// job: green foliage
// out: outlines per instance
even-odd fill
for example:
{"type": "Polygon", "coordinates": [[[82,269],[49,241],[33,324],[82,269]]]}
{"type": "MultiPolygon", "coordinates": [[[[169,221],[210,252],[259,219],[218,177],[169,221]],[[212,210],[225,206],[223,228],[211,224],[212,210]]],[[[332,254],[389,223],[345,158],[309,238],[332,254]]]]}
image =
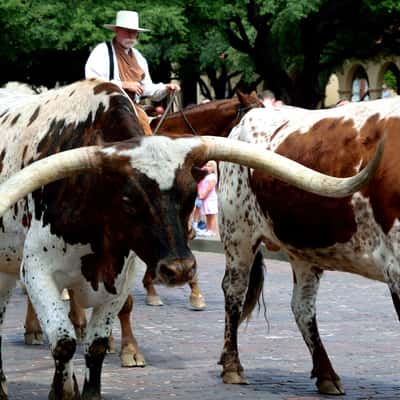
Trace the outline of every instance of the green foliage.
{"type": "MultiPolygon", "coordinates": [[[[384,54],[399,54],[400,31],[398,27],[400,22],[400,1],[353,0],[236,0],[230,8],[228,38],[231,46],[236,50],[247,55],[253,62],[255,72],[262,77],[266,86],[287,102],[313,108],[321,99],[324,94],[324,87],[330,74],[348,58],[359,58],[363,59],[377,57],[384,54]]],[[[224,12],[223,6],[220,12],[224,12]]]]}
{"type": "MultiPolygon", "coordinates": [[[[115,21],[116,10],[131,9],[131,1],[53,0],[52,2],[41,0],[3,0],[0,4],[0,21],[4,29],[0,39],[1,65],[3,73],[2,82],[6,82],[12,78],[36,84],[54,85],[56,81],[67,82],[82,78],[84,63],[92,47],[99,42],[110,39],[113,35],[111,31],[104,29],[103,25],[115,21]],[[53,60],[53,68],[58,69],[58,79],[54,76],[48,80],[49,60],[53,60]],[[72,64],[72,68],[66,69],[65,64],[72,64]]],[[[141,25],[153,29],[151,33],[143,35],[142,46],[156,66],[162,64],[161,56],[170,62],[183,59],[187,53],[187,46],[184,42],[187,31],[187,23],[181,9],[172,5],[165,6],[162,1],[154,7],[149,7],[146,1],[137,1],[136,6],[140,13],[141,25]]]]}
{"type": "Polygon", "coordinates": [[[152,68],[156,68],[166,62],[175,63],[179,63],[187,57],[188,51],[187,37],[189,33],[187,26],[187,20],[184,15],[182,5],[155,5],[150,8],[145,8],[139,13],[145,22],[147,27],[152,31],[149,33],[145,33],[141,34],[140,41],[138,47],[146,56],[152,68]]]}
{"type": "Polygon", "coordinates": [[[400,2],[396,0],[240,0],[168,0],[154,0],[150,3],[146,0],[129,1],[125,0],[1,0],[0,5],[0,21],[3,29],[0,38],[0,64],[2,82],[16,79],[37,85],[44,84],[51,87],[56,82],[69,82],[83,77],[83,67],[90,50],[95,44],[111,38],[113,33],[103,28],[103,24],[113,22],[117,10],[134,8],[140,15],[140,25],[152,30],[141,34],[138,47],[147,57],[154,80],[167,80],[173,74],[181,79],[187,92],[204,73],[208,75],[219,94],[227,92],[220,88],[233,85],[231,78],[239,79],[238,84],[251,89],[261,80],[281,98],[293,104],[312,107],[320,101],[329,75],[347,59],[355,57],[364,59],[386,54],[400,54],[400,2]]]}
{"type": "Polygon", "coordinates": [[[387,70],[384,75],[384,82],[388,88],[395,90],[397,90],[397,81],[396,77],[392,71],[391,70],[387,70]]]}

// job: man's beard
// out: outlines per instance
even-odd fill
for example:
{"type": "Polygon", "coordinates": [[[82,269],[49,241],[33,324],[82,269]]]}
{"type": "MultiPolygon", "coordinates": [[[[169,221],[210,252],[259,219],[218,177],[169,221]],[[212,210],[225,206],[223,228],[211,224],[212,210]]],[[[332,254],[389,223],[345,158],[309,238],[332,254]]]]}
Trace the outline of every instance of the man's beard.
{"type": "Polygon", "coordinates": [[[123,39],[121,42],[122,46],[127,49],[130,48],[134,47],[136,45],[137,41],[136,39],[123,39]]]}

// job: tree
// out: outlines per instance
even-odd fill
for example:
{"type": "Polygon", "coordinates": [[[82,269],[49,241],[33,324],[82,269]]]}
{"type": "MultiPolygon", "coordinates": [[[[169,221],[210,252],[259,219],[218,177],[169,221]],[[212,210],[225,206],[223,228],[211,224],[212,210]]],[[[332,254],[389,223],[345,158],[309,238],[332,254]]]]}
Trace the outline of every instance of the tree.
{"type": "MultiPolygon", "coordinates": [[[[84,78],[84,65],[91,49],[95,44],[111,38],[113,33],[103,28],[104,24],[115,20],[116,11],[122,9],[130,9],[132,5],[130,1],[81,0],[55,0],[51,2],[43,0],[3,0],[0,4],[0,21],[4,30],[0,39],[0,67],[2,72],[0,84],[13,80],[26,82],[34,86],[44,85],[52,88],[57,83],[66,83],[84,78]]],[[[185,47],[183,38],[171,33],[176,32],[187,33],[182,23],[182,19],[176,7],[160,6],[151,7],[143,0],[134,2],[139,12],[143,10],[141,14],[142,24],[154,28],[147,38],[143,35],[143,47],[149,51],[149,58],[157,53],[157,71],[164,71],[155,75],[169,78],[171,73],[171,60],[179,58],[185,47]],[[153,34],[153,45],[146,48],[146,43],[150,42],[153,34]],[[176,41],[171,43],[174,37],[176,41]]]]}
{"type": "MultiPolygon", "coordinates": [[[[274,91],[277,96],[289,104],[313,108],[323,99],[325,86],[331,74],[349,58],[367,59],[387,54],[397,55],[400,51],[400,2],[395,0],[234,0],[227,2],[223,0],[153,0],[150,7],[146,0],[137,0],[134,5],[141,18],[141,24],[152,30],[141,35],[138,47],[148,59],[154,81],[168,81],[172,76],[181,80],[184,91],[184,104],[196,101],[198,82],[204,95],[211,98],[212,94],[202,77],[207,76],[216,98],[231,97],[236,87],[250,92],[262,80],[265,87],[274,91]]],[[[15,80],[51,87],[57,82],[64,83],[83,78],[83,67],[92,46],[99,42],[110,39],[112,34],[101,26],[114,20],[116,10],[133,8],[130,0],[53,0],[3,0],[0,4],[0,21],[3,29],[0,38],[0,67],[2,72],[0,83],[15,80]]]]}
{"type": "Polygon", "coordinates": [[[395,75],[391,70],[387,70],[385,73],[384,78],[384,82],[387,86],[389,88],[393,90],[396,90],[397,88],[397,80],[395,75]]]}
{"type": "Polygon", "coordinates": [[[211,3],[213,8],[210,12],[221,27],[230,45],[239,52],[246,55],[254,67],[254,71],[263,79],[266,87],[272,90],[287,103],[305,107],[313,108],[322,100],[329,75],[347,59],[354,57],[361,59],[375,57],[388,52],[395,54],[399,54],[400,24],[400,2],[388,0],[378,2],[371,0],[271,0],[267,2],[260,0],[237,0],[227,4],[222,0],[211,3]]]}
{"type": "Polygon", "coordinates": [[[102,10],[100,6],[90,1],[80,2],[76,0],[49,2],[45,1],[3,0],[0,6],[0,18],[3,28],[3,33],[0,38],[1,54],[0,64],[2,72],[1,83],[13,80],[27,82],[34,86],[43,85],[53,87],[57,82],[64,83],[83,78],[83,66],[88,54],[88,49],[99,37],[92,15],[98,15],[102,10]]]}
{"type": "MultiPolygon", "coordinates": [[[[2,72],[0,84],[13,80],[25,82],[35,87],[43,85],[49,87],[74,81],[83,77],[83,67],[92,46],[101,41],[108,40],[112,37],[112,33],[103,28],[103,24],[112,22],[118,9],[131,9],[132,5],[129,1],[87,0],[83,2],[75,0],[49,2],[44,0],[3,0],[0,5],[0,21],[3,27],[3,33],[0,38],[0,65],[2,72]]],[[[153,0],[151,8],[146,0],[137,0],[134,7],[140,14],[142,26],[148,27],[152,31],[141,34],[138,47],[146,55],[154,81],[169,81],[172,76],[182,81],[184,90],[184,104],[195,102],[197,95],[197,82],[202,82],[201,75],[209,72],[211,84],[215,87],[216,98],[232,96],[232,88],[226,93],[226,81],[241,72],[236,71],[232,72],[231,55],[228,62],[220,60],[217,54],[206,53],[210,48],[203,39],[207,36],[207,41],[224,51],[227,46],[226,40],[214,29],[214,21],[205,11],[209,8],[206,1],[196,1],[172,0],[167,3],[162,0],[153,0]],[[214,38],[209,34],[213,28],[216,34],[214,38]],[[218,37],[222,44],[216,43],[215,37],[218,37]]],[[[211,98],[211,93],[206,94],[211,98]]]]}

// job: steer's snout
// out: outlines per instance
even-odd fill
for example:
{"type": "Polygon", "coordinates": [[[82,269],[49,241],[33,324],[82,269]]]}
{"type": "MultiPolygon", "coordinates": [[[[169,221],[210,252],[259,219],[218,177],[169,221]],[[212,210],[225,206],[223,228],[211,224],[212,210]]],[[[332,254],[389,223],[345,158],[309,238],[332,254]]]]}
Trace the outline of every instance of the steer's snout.
{"type": "Polygon", "coordinates": [[[195,276],[196,272],[196,261],[193,255],[185,258],[165,259],[161,260],[157,265],[156,278],[159,282],[169,286],[182,285],[188,282],[192,281],[195,276]]]}

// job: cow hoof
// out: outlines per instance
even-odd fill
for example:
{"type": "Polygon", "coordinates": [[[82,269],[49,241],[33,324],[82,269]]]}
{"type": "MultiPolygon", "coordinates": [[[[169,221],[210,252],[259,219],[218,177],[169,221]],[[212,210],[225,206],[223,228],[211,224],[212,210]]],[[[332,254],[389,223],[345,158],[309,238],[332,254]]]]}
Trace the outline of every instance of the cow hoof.
{"type": "Polygon", "coordinates": [[[241,384],[245,385],[249,384],[248,380],[241,374],[231,371],[227,371],[229,372],[223,372],[222,374],[223,382],[226,384],[241,384]]]}
{"type": "Polygon", "coordinates": [[[72,392],[64,392],[60,393],[60,391],[56,391],[54,387],[54,383],[52,384],[51,389],[48,396],[48,400],[93,400],[97,399],[101,400],[101,398],[97,397],[85,397],[85,395],[84,394],[80,395],[79,390],[75,376],[74,374],[73,377],[74,391],[72,392]]]}
{"type": "Polygon", "coordinates": [[[206,302],[205,304],[204,298],[201,294],[197,295],[195,295],[191,294],[189,299],[190,303],[193,309],[198,311],[203,310],[206,306],[206,302]]]}
{"type": "Polygon", "coordinates": [[[108,346],[107,353],[112,354],[116,353],[116,349],[114,337],[111,334],[108,339],[108,346]]]}
{"type": "Polygon", "coordinates": [[[30,345],[42,345],[44,342],[43,336],[42,332],[29,332],[31,333],[26,333],[24,334],[24,338],[25,344],[30,345]]]}
{"type": "Polygon", "coordinates": [[[90,398],[83,395],[82,398],[79,393],[67,395],[62,395],[62,397],[54,392],[53,388],[48,395],[48,400],[61,400],[59,399],[66,400],[98,400],[96,399],[102,400],[102,399],[97,397],[97,398],[90,397],[90,398]]]}
{"type": "Polygon", "coordinates": [[[163,303],[161,299],[158,295],[152,296],[154,295],[148,295],[150,296],[146,296],[146,304],[150,306],[163,306],[163,303]]]}
{"type": "Polygon", "coordinates": [[[78,386],[76,381],[75,374],[73,377],[74,391],[72,392],[60,392],[60,390],[56,391],[54,387],[54,383],[52,384],[51,389],[48,396],[48,400],[85,400],[89,399],[93,400],[96,398],[82,396],[80,395],[78,386]]]}
{"type": "Polygon", "coordinates": [[[345,391],[340,381],[341,380],[339,380],[320,379],[316,384],[319,392],[323,394],[336,395],[344,395],[345,391]]]}
{"type": "Polygon", "coordinates": [[[121,363],[121,367],[131,367],[129,368],[136,367],[145,367],[146,363],[144,358],[140,353],[132,354],[126,353],[122,353],[120,356],[121,363]]]}

